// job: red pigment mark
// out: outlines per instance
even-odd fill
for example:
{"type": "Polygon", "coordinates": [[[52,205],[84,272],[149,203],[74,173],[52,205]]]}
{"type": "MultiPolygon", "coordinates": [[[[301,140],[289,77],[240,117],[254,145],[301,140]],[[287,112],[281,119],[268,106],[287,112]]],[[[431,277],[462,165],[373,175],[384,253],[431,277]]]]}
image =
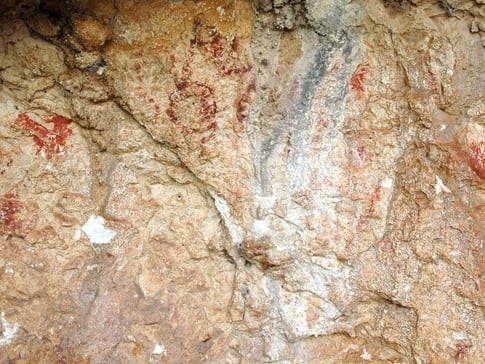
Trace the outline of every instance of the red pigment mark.
{"type": "Polygon", "coordinates": [[[464,359],[468,351],[472,346],[473,345],[462,342],[460,342],[455,345],[456,349],[454,356],[454,358],[455,362],[460,361],[458,360],[464,359]]]}
{"type": "MultiPolygon", "coordinates": [[[[169,56],[171,64],[171,72],[174,77],[176,89],[169,95],[169,105],[165,112],[176,127],[185,136],[196,133],[203,133],[200,143],[205,143],[211,139],[215,138],[218,125],[215,119],[218,111],[215,94],[215,86],[196,80],[192,67],[195,54],[200,54],[212,62],[221,77],[238,75],[239,81],[238,90],[241,96],[236,100],[236,118],[238,122],[234,122],[233,127],[236,132],[243,131],[245,127],[244,122],[248,115],[248,108],[254,97],[255,89],[254,72],[252,72],[252,66],[241,64],[239,57],[240,41],[236,35],[231,38],[225,36],[214,27],[204,26],[199,22],[195,22],[193,30],[193,37],[190,41],[189,54],[181,65],[181,72],[176,64],[181,62],[173,54],[169,56]],[[191,104],[196,107],[196,117],[183,117],[188,111],[184,109],[186,104],[191,104]]],[[[155,103],[156,115],[160,112],[155,103]]]]}
{"type": "Polygon", "coordinates": [[[239,37],[235,36],[234,37],[232,41],[231,46],[231,47],[234,52],[235,52],[239,51],[240,47],[240,42],[239,37]]]}
{"type": "Polygon", "coordinates": [[[455,136],[452,141],[446,144],[446,148],[450,155],[450,162],[454,164],[455,165],[463,166],[469,159],[469,155],[465,153],[464,149],[463,148],[462,142],[455,136]]]}
{"type": "MultiPolygon", "coordinates": [[[[170,96],[170,103],[166,113],[174,124],[179,127],[185,136],[194,132],[199,132],[210,131],[210,134],[208,138],[202,138],[202,142],[206,142],[210,138],[215,137],[215,131],[217,128],[217,124],[214,120],[217,110],[217,105],[214,99],[214,92],[212,88],[198,81],[190,81],[185,79],[176,83],[177,90],[172,92],[170,96]],[[176,112],[181,109],[180,104],[181,101],[189,98],[194,98],[198,100],[199,106],[198,112],[200,125],[183,125],[176,112]]],[[[185,110],[180,111],[185,112],[185,110]]]]}
{"type": "Polygon", "coordinates": [[[45,121],[54,123],[54,126],[52,130],[50,130],[33,120],[27,115],[27,114],[21,113],[14,122],[21,127],[28,135],[32,137],[34,142],[37,146],[37,155],[41,150],[45,151],[47,158],[50,159],[54,156],[52,155],[61,153],[66,145],[68,137],[72,134],[72,130],[69,126],[71,120],[59,115],[48,118],[44,118],[45,121]]]}
{"type": "MultiPolygon", "coordinates": [[[[252,70],[252,66],[247,65],[241,66],[234,65],[234,61],[238,60],[238,52],[240,49],[240,42],[239,37],[234,36],[231,42],[218,31],[213,34],[208,40],[202,40],[201,34],[203,27],[199,24],[195,24],[194,37],[191,41],[191,48],[197,47],[207,54],[210,55],[212,60],[217,67],[221,75],[230,76],[234,74],[243,75],[252,70]]],[[[208,29],[210,31],[214,30],[208,29]]]]}
{"type": "Polygon", "coordinates": [[[481,179],[485,179],[485,142],[481,141],[483,142],[472,144],[470,149],[471,151],[471,155],[469,161],[470,166],[481,179]]]}
{"type": "Polygon", "coordinates": [[[253,99],[256,88],[255,87],[255,82],[256,81],[252,80],[247,87],[245,91],[244,91],[237,104],[236,116],[239,122],[244,122],[246,119],[248,115],[248,109],[253,99]]]}
{"type": "Polygon", "coordinates": [[[365,148],[362,146],[358,146],[357,148],[357,152],[360,159],[363,160],[365,155],[365,148]]]}
{"type": "Polygon", "coordinates": [[[381,200],[382,196],[382,188],[381,186],[377,186],[375,189],[373,194],[371,198],[370,206],[369,211],[370,213],[374,213],[375,211],[375,207],[378,201],[379,202],[381,200]]]}
{"type": "Polygon", "coordinates": [[[359,233],[363,232],[366,228],[368,224],[368,222],[365,218],[361,217],[359,217],[359,219],[357,221],[356,227],[355,229],[357,233],[359,233]]]}
{"type": "Polygon", "coordinates": [[[351,86],[354,91],[363,92],[365,91],[364,84],[365,79],[368,73],[368,68],[366,67],[360,67],[354,74],[351,79],[351,86]]]}
{"type": "Polygon", "coordinates": [[[200,33],[202,32],[203,28],[200,23],[196,23],[194,30],[194,38],[190,42],[192,47],[195,46],[204,48],[207,52],[211,54],[213,58],[220,58],[225,52],[225,40],[223,36],[222,36],[220,32],[216,32],[211,36],[209,40],[205,41],[201,39],[200,33]]]}
{"type": "Polygon", "coordinates": [[[291,130],[287,132],[285,139],[285,145],[284,152],[286,156],[286,158],[289,158],[290,155],[293,147],[293,141],[292,143],[293,137],[293,133],[291,130]]]}
{"type": "Polygon", "coordinates": [[[438,84],[435,78],[432,74],[432,73],[428,71],[428,75],[427,79],[431,93],[433,99],[439,96],[439,89],[438,84]]]}
{"type": "Polygon", "coordinates": [[[230,76],[234,74],[240,75],[244,75],[246,73],[251,71],[253,67],[251,66],[231,67],[229,65],[225,64],[221,64],[220,67],[220,73],[225,76],[230,76]]]}
{"type": "Polygon", "coordinates": [[[219,32],[214,35],[214,36],[205,46],[206,50],[211,53],[214,58],[220,58],[223,54],[225,50],[225,47],[223,43],[223,39],[220,33],[219,32]]]}
{"type": "Polygon", "coordinates": [[[18,194],[10,192],[5,194],[0,199],[0,223],[5,226],[6,226],[8,230],[13,231],[17,226],[17,219],[16,214],[20,211],[22,206],[18,199],[18,194]]]}

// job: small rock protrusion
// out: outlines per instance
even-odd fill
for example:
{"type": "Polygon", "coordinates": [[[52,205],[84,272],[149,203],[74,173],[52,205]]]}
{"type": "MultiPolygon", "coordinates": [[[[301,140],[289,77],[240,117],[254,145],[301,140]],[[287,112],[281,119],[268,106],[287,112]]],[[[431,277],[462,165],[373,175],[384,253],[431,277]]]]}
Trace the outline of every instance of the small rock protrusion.
{"type": "Polygon", "coordinates": [[[58,36],[61,30],[61,26],[53,22],[46,14],[42,13],[37,13],[27,18],[26,21],[27,25],[34,31],[42,36],[47,37],[53,37],[58,36]]]}
{"type": "Polygon", "coordinates": [[[255,0],[255,3],[256,7],[259,11],[268,12],[272,10],[273,6],[272,1],[270,0],[255,0]]]}
{"type": "Polygon", "coordinates": [[[73,34],[78,42],[82,45],[85,50],[90,51],[98,50],[101,47],[109,40],[111,33],[108,27],[96,19],[90,16],[72,15],[72,22],[73,34]]]}
{"type": "Polygon", "coordinates": [[[295,15],[293,7],[289,5],[285,5],[284,7],[278,8],[275,9],[276,18],[274,23],[274,27],[277,29],[282,30],[290,30],[294,28],[295,22],[295,15]]]}

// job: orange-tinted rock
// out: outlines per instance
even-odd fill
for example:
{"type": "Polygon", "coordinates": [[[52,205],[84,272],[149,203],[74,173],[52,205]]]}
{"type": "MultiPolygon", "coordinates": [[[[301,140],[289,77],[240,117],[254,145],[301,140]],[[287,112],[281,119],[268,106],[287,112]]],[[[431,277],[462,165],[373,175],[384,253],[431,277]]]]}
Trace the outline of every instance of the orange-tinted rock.
{"type": "Polygon", "coordinates": [[[485,179],[485,141],[480,142],[472,144],[470,148],[471,153],[469,161],[471,167],[480,178],[485,179]]]}
{"type": "Polygon", "coordinates": [[[63,5],[50,1],[1,2],[0,8],[0,362],[71,363],[461,363],[478,364],[484,356],[484,271],[483,236],[485,164],[483,82],[485,52],[480,1],[445,2],[401,1],[163,1],[72,1],[63,5]]]}

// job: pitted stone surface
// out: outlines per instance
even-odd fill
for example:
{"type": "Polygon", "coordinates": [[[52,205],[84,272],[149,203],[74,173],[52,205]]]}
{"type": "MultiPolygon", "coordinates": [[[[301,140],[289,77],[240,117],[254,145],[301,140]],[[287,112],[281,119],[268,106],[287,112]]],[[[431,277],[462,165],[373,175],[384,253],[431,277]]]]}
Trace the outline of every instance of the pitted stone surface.
{"type": "Polygon", "coordinates": [[[374,1],[322,0],[288,1],[108,1],[5,1],[0,9],[0,361],[21,363],[479,363],[485,355],[483,220],[485,216],[485,45],[484,8],[481,1],[374,1]]]}

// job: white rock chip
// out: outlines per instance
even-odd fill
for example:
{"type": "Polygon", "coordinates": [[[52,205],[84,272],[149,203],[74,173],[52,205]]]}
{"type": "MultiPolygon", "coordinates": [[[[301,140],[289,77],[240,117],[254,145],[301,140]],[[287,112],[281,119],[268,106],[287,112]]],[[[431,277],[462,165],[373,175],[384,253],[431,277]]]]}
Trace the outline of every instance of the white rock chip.
{"type": "Polygon", "coordinates": [[[444,184],[440,177],[436,176],[435,192],[437,195],[441,193],[442,192],[451,193],[451,190],[445,185],[444,184]]]}
{"type": "Polygon", "coordinates": [[[81,229],[88,237],[92,245],[93,244],[108,244],[117,233],[115,231],[105,227],[105,221],[103,217],[95,215],[91,215],[87,221],[82,227],[81,229]]]}
{"type": "Polygon", "coordinates": [[[166,350],[165,346],[158,343],[157,343],[154,348],[152,354],[155,355],[166,355],[166,350]]]}
{"type": "Polygon", "coordinates": [[[5,319],[5,313],[1,312],[0,313],[0,326],[3,330],[4,331],[0,333],[0,346],[6,345],[8,344],[14,339],[19,328],[19,323],[11,324],[5,319]]]}

